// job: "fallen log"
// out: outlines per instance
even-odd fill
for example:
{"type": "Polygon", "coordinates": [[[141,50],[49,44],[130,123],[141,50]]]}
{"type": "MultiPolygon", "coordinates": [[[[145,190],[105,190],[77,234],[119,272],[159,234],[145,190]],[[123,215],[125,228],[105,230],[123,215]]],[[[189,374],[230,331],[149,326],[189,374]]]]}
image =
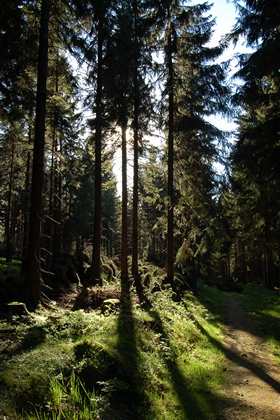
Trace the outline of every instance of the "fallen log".
{"type": "Polygon", "coordinates": [[[0,313],[4,314],[8,320],[11,320],[13,316],[18,315],[16,316],[21,316],[25,315],[26,316],[30,316],[30,314],[25,304],[26,303],[18,302],[8,302],[10,303],[2,304],[0,306],[0,313]]]}

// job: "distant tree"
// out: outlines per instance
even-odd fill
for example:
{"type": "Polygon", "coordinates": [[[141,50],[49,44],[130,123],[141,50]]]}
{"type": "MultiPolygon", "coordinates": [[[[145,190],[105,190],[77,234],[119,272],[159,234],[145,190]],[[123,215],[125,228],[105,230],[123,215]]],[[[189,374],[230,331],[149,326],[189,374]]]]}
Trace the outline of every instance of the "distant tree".
{"type": "Polygon", "coordinates": [[[73,238],[77,243],[79,242],[84,243],[90,240],[92,233],[93,225],[94,203],[94,149],[91,143],[93,139],[89,139],[84,146],[82,154],[79,158],[79,168],[74,166],[73,171],[75,175],[71,186],[67,187],[71,189],[72,201],[72,207],[68,222],[72,227],[72,232],[73,238]]]}
{"type": "Polygon", "coordinates": [[[163,153],[157,147],[149,147],[144,155],[144,159],[139,168],[139,204],[140,226],[139,232],[140,238],[140,254],[142,258],[159,266],[164,267],[166,262],[166,243],[165,239],[166,235],[166,216],[164,208],[164,203],[166,195],[166,169],[163,160],[163,153]]]}
{"type": "Polygon", "coordinates": [[[118,226],[118,221],[120,209],[120,204],[117,195],[117,183],[113,168],[112,150],[106,148],[102,154],[102,188],[103,192],[102,199],[102,235],[103,251],[105,255],[112,257],[119,254],[120,248],[119,249],[120,236],[118,226]]]}
{"type": "Polygon", "coordinates": [[[80,129],[79,125],[80,115],[77,111],[77,91],[76,80],[73,76],[72,70],[67,61],[66,57],[61,51],[61,46],[56,43],[56,56],[52,58],[49,68],[49,73],[48,88],[49,92],[47,104],[47,121],[48,143],[46,147],[49,151],[50,161],[48,165],[47,175],[49,195],[49,206],[46,232],[49,238],[48,251],[54,261],[62,253],[63,207],[63,188],[64,178],[68,176],[67,161],[75,156],[78,158],[79,154],[78,148],[80,129]]]}
{"type": "Polygon", "coordinates": [[[1,178],[1,214],[4,215],[5,221],[3,220],[5,243],[5,255],[7,261],[11,261],[16,252],[17,256],[20,256],[20,249],[22,245],[23,235],[23,219],[21,203],[23,196],[22,192],[24,187],[22,176],[22,171],[24,170],[25,144],[25,121],[10,121],[5,124],[5,120],[1,119],[3,124],[0,137],[1,157],[2,157],[0,166],[1,178]]]}

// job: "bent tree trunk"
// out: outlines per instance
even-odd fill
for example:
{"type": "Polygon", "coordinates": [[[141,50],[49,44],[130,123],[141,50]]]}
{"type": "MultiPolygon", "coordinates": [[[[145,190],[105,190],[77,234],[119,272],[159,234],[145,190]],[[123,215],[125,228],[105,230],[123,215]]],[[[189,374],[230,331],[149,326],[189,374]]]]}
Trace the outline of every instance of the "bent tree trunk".
{"type": "Polygon", "coordinates": [[[44,171],[44,156],[45,134],[46,95],[46,88],[48,64],[48,34],[50,10],[50,0],[42,0],[40,35],[39,49],[38,68],[36,107],[35,132],[33,156],[32,184],[31,189],[30,217],[29,228],[27,258],[25,269],[25,287],[26,299],[36,305],[41,299],[41,247],[42,225],[42,198],[44,171]]]}

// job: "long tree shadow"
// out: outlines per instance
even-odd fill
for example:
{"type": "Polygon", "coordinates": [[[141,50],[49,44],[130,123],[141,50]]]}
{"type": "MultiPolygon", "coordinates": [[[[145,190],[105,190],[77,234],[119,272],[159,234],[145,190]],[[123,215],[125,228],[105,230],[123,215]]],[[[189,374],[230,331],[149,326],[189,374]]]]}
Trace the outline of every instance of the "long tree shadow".
{"type": "MultiPolygon", "coordinates": [[[[165,362],[171,375],[173,384],[173,388],[181,404],[186,419],[192,419],[207,420],[208,418],[201,406],[202,399],[205,405],[209,404],[211,400],[209,398],[205,399],[205,390],[207,386],[206,384],[201,390],[200,394],[196,393],[191,389],[191,385],[184,376],[176,360],[171,360],[167,359],[165,362]]],[[[154,325],[157,332],[161,334],[161,336],[173,354],[175,353],[172,348],[170,341],[162,320],[158,312],[153,307],[152,303],[145,295],[142,284],[139,282],[136,291],[141,302],[146,310],[154,320],[154,325]]]]}
{"type": "MultiPolygon", "coordinates": [[[[171,376],[173,384],[173,388],[177,395],[179,401],[184,413],[186,419],[193,419],[206,420],[210,417],[207,417],[201,403],[203,398],[203,403],[207,405],[208,398],[206,399],[204,394],[206,390],[202,390],[199,394],[194,392],[191,388],[191,385],[183,374],[176,360],[172,359],[166,359],[165,362],[167,366],[171,376]]],[[[159,332],[171,351],[171,353],[175,353],[172,348],[168,335],[166,331],[162,320],[159,314],[156,310],[152,309],[148,311],[154,320],[154,324],[156,328],[157,332],[159,332]]]]}
{"type": "Polygon", "coordinates": [[[280,329],[277,330],[275,327],[279,321],[279,317],[271,315],[270,313],[266,313],[266,310],[269,309],[269,305],[264,305],[260,306],[260,309],[254,312],[255,316],[250,315],[244,308],[242,303],[239,298],[235,295],[231,293],[227,295],[228,307],[231,306],[231,310],[230,312],[234,315],[229,318],[229,313],[228,316],[227,323],[234,327],[238,329],[242,329],[245,331],[258,337],[269,336],[273,337],[278,341],[280,338],[280,329]],[[241,324],[239,320],[234,314],[242,312],[244,318],[248,322],[241,324]]]}
{"type": "MultiPolygon", "coordinates": [[[[243,330],[252,334],[259,337],[263,337],[265,335],[280,340],[280,329],[276,330],[275,327],[275,323],[279,323],[279,317],[266,313],[266,310],[272,309],[270,302],[266,303],[262,303],[255,313],[255,316],[252,316],[245,311],[246,317],[250,320],[245,327],[237,321],[236,326],[238,329],[243,330]],[[262,322],[258,322],[258,317],[262,317],[262,322]],[[256,325],[255,321],[259,324],[261,325],[256,325]]],[[[228,318],[228,313],[225,317],[225,315],[222,308],[218,308],[214,306],[210,299],[199,295],[195,297],[197,297],[201,304],[207,308],[209,312],[213,314],[217,320],[227,325],[232,322],[228,318]]],[[[232,298],[236,301],[236,307],[232,310],[238,312],[241,307],[244,312],[243,305],[239,298],[236,294],[232,293],[226,293],[227,299],[232,298]]],[[[228,303],[226,304],[227,308],[228,308],[228,303]]]]}
{"type": "Polygon", "coordinates": [[[119,353],[121,361],[119,369],[119,378],[126,384],[125,389],[119,391],[114,405],[118,414],[114,419],[129,420],[129,419],[138,420],[144,420],[149,410],[149,405],[147,401],[145,401],[142,393],[143,389],[139,366],[140,358],[137,348],[137,331],[133,314],[131,295],[127,287],[125,291],[121,306],[118,322],[118,338],[117,349],[119,353]]]}
{"type": "Polygon", "coordinates": [[[224,353],[228,359],[237,364],[251,371],[254,375],[258,376],[261,380],[265,382],[273,388],[280,393],[280,383],[273,378],[268,374],[267,374],[263,368],[245,358],[238,353],[230,349],[225,346],[220,342],[213,337],[201,324],[194,316],[193,319],[200,330],[207,338],[209,341],[211,343],[224,353]]]}

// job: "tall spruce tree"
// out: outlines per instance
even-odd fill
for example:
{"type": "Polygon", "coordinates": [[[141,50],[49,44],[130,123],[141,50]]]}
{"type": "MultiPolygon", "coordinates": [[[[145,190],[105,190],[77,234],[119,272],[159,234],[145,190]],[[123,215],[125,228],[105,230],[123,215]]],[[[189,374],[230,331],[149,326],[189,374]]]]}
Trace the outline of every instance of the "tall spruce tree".
{"type": "Polygon", "coordinates": [[[273,210],[279,201],[280,194],[279,173],[279,125],[280,121],[279,102],[280,83],[279,68],[280,34],[279,30],[280,8],[278,1],[255,1],[247,0],[244,6],[238,6],[239,17],[230,38],[236,41],[241,36],[245,37],[248,45],[253,48],[252,52],[240,56],[240,70],[235,74],[245,82],[238,88],[234,98],[236,103],[243,108],[245,116],[239,119],[239,127],[238,141],[233,153],[234,175],[241,190],[243,197],[247,196],[252,203],[253,214],[251,218],[252,228],[257,218],[263,227],[263,235],[262,240],[265,245],[264,259],[265,263],[265,276],[264,283],[267,288],[273,289],[277,277],[276,264],[278,257],[279,242],[278,237],[279,219],[277,211],[273,210]]]}
{"type": "Polygon", "coordinates": [[[110,69],[111,71],[111,80],[110,85],[106,87],[112,104],[111,113],[120,129],[122,158],[122,195],[121,248],[121,281],[123,298],[127,295],[128,291],[128,197],[127,174],[127,136],[129,121],[132,115],[133,104],[132,99],[133,60],[134,49],[133,40],[133,15],[131,2],[123,1],[118,6],[115,21],[115,31],[112,40],[110,55],[111,63],[110,69]]]}
{"type": "MultiPolygon", "coordinates": [[[[210,48],[206,46],[212,35],[214,22],[208,17],[203,15],[211,8],[207,4],[193,6],[189,6],[177,1],[163,3],[164,19],[163,34],[162,38],[164,47],[165,69],[163,69],[165,76],[165,129],[167,138],[168,200],[167,216],[168,220],[167,235],[167,279],[173,286],[175,248],[174,243],[174,211],[176,207],[176,220],[178,216],[178,200],[180,193],[189,195],[191,191],[187,189],[184,191],[183,186],[189,183],[195,166],[200,165],[201,179],[210,177],[204,185],[208,182],[207,193],[211,190],[211,160],[214,152],[213,143],[217,138],[222,137],[222,133],[206,121],[205,117],[217,112],[228,112],[227,102],[229,91],[225,85],[225,73],[222,67],[214,62],[222,52],[222,47],[210,48]],[[199,162],[209,162],[203,165],[199,162]],[[180,173],[181,179],[176,175],[180,173]]],[[[199,195],[199,182],[193,194],[199,195]]]]}
{"type": "Polygon", "coordinates": [[[76,15],[82,22],[81,34],[77,32],[73,34],[74,47],[80,52],[84,60],[89,64],[88,83],[94,87],[94,93],[93,98],[87,100],[92,103],[94,117],[90,121],[90,127],[94,129],[95,163],[94,169],[95,173],[94,188],[94,206],[93,229],[93,239],[92,262],[88,281],[91,283],[101,283],[101,244],[102,240],[101,236],[102,214],[102,154],[104,133],[108,127],[109,122],[105,120],[106,96],[106,92],[103,86],[110,84],[109,80],[105,80],[110,74],[112,69],[108,63],[108,45],[110,45],[110,40],[112,29],[112,22],[114,1],[110,0],[104,1],[96,1],[86,0],[82,2],[73,0],[76,10],[76,15]]]}
{"type": "Polygon", "coordinates": [[[41,276],[41,248],[42,226],[42,197],[43,189],[44,167],[45,128],[46,109],[48,58],[48,35],[50,12],[50,0],[42,0],[39,49],[38,60],[38,74],[36,104],[36,112],[35,131],[33,160],[32,183],[30,211],[30,216],[27,258],[25,268],[25,286],[27,299],[36,304],[41,300],[41,287],[42,283],[41,276]]]}
{"type": "Polygon", "coordinates": [[[176,97],[176,141],[175,145],[176,157],[175,163],[176,183],[178,199],[176,205],[176,218],[180,220],[180,234],[176,233],[182,244],[177,253],[176,262],[182,266],[183,272],[188,272],[188,282],[192,283],[194,287],[198,278],[202,273],[200,268],[202,260],[207,268],[207,261],[206,256],[209,251],[213,237],[212,221],[215,213],[213,196],[215,192],[215,183],[213,161],[219,159],[216,144],[224,140],[224,133],[206,120],[208,116],[219,113],[225,114],[229,113],[228,105],[230,92],[226,82],[226,68],[216,62],[223,50],[220,46],[210,48],[208,44],[213,33],[215,23],[210,16],[205,15],[211,7],[204,5],[198,5],[189,9],[189,26],[178,41],[178,59],[175,67],[179,69],[188,67],[188,71],[180,76],[180,85],[176,97]]]}
{"type": "Polygon", "coordinates": [[[139,288],[138,262],[139,256],[139,158],[144,147],[143,142],[143,136],[148,130],[149,124],[154,121],[153,104],[151,94],[151,78],[153,62],[152,63],[151,33],[154,29],[154,19],[151,14],[147,14],[148,3],[145,1],[134,0],[132,10],[133,36],[132,77],[132,99],[133,103],[132,118],[133,140],[133,199],[132,232],[132,274],[135,280],[137,288],[139,288]]]}

